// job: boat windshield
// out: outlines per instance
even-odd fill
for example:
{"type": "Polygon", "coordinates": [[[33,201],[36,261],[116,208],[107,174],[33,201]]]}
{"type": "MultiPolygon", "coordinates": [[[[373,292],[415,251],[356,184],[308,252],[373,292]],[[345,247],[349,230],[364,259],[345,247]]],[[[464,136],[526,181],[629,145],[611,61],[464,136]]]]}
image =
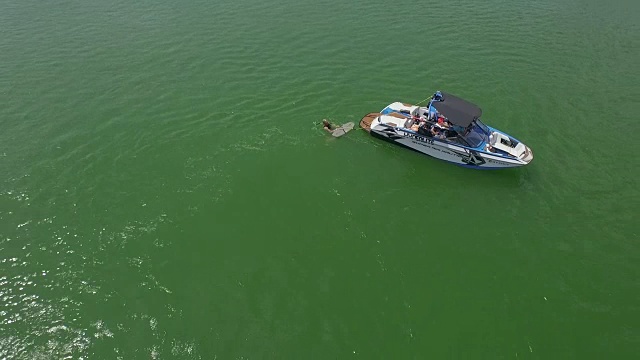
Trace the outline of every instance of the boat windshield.
{"type": "Polygon", "coordinates": [[[490,129],[483,123],[479,120],[481,119],[476,119],[475,122],[487,135],[490,135],[491,133],[490,129]]]}
{"type": "Polygon", "coordinates": [[[469,144],[472,147],[477,147],[484,142],[488,140],[489,130],[484,124],[480,122],[481,121],[477,119],[469,126],[469,130],[463,137],[469,144]]]}

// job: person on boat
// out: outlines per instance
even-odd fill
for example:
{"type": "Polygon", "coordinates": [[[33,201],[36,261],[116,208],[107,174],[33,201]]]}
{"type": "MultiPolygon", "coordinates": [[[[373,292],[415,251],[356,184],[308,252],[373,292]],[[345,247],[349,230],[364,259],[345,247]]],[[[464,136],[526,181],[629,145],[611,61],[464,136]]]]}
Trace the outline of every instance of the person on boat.
{"type": "Polygon", "coordinates": [[[422,126],[422,124],[426,121],[420,116],[418,116],[412,115],[412,117],[409,121],[410,126],[408,127],[413,131],[418,131],[420,126],[422,126]]]}
{"type": "Polygon", "coordinates": [[[431,136],[433,136],[432,135],[428,127],[428,123],[426,122],[424,122],[420,124],[417,130],[418,134],[422,135],[431,136]]]}
{"type": "Polygon", "coordinates": [[[323,122],[323,129],[328,132],[332,134],[335,129],[335,128],[328,120],[324,119],[323,118],[322,124],[323,122]]]}
{"type": "Polygon", "coordinates": [[[431,108],[430,108],[427,114],[427,120],[430,121],[434,121],[434,120],[436,117],[436,112],[431,110],[431,108]]]}
{"type": "Polygon", "coordinates": [[[444,131],[435,125],[432,125],[430,131],[433,137],[440,139],[444,139],[445,138],[444,131]]]}
{"type": "Polygon", "coordinates": [[[449,121],[444,118],[445,117],[439,116],[437,120],[438,125],[442,126],[440,127],[448,128],[450,127],[449,122],[449,121]]]}

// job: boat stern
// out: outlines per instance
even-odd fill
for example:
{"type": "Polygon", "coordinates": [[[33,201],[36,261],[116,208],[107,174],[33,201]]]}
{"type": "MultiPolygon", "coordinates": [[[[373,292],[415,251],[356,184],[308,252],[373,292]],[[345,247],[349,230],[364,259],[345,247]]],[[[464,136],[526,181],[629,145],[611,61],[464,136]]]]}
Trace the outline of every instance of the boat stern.
{"type": "Polygon", "coordinates": [[[359,124],[361,128],[368,132],[372,131],[371,130],[372,123],[378,119],[378,117],[382,114],[378,113],[369,113],[362,118],[359,124]]]}

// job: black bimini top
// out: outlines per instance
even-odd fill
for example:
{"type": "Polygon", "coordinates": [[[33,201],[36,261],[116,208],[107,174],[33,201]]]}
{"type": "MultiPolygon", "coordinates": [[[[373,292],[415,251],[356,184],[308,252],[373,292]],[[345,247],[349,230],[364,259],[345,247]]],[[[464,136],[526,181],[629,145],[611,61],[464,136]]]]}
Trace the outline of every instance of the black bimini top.
{"type": "Polygon", "coordinates": [[[437,111],[441,113],[453,124],[463,127],[467,127],[472,123],[474,119],[479,118],[482,114],[482,110],[478,106],[463,99],[448,93],[441,92],[443,101],[433,101],[431,104],[437,111]]]}

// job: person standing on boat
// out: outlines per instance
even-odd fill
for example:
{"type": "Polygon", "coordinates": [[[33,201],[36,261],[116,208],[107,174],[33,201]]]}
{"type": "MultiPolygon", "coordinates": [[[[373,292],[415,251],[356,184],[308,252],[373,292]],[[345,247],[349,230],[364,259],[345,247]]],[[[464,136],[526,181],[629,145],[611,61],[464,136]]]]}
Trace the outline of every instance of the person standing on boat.
{"type": "Polygon", "coordinates": [[[437,116],[437,115],[436,111],[434,111],[430,108],[427,116],[427,120],[432,122],[436,120],[437,116]]]}
{"type": "Polygon", "coordinates": [[[335,129],[335,128],[328,120],[324,119],[323,118],[322,124],[323,122],[323,129],[328,132],[332,134],[335,129]]]}

